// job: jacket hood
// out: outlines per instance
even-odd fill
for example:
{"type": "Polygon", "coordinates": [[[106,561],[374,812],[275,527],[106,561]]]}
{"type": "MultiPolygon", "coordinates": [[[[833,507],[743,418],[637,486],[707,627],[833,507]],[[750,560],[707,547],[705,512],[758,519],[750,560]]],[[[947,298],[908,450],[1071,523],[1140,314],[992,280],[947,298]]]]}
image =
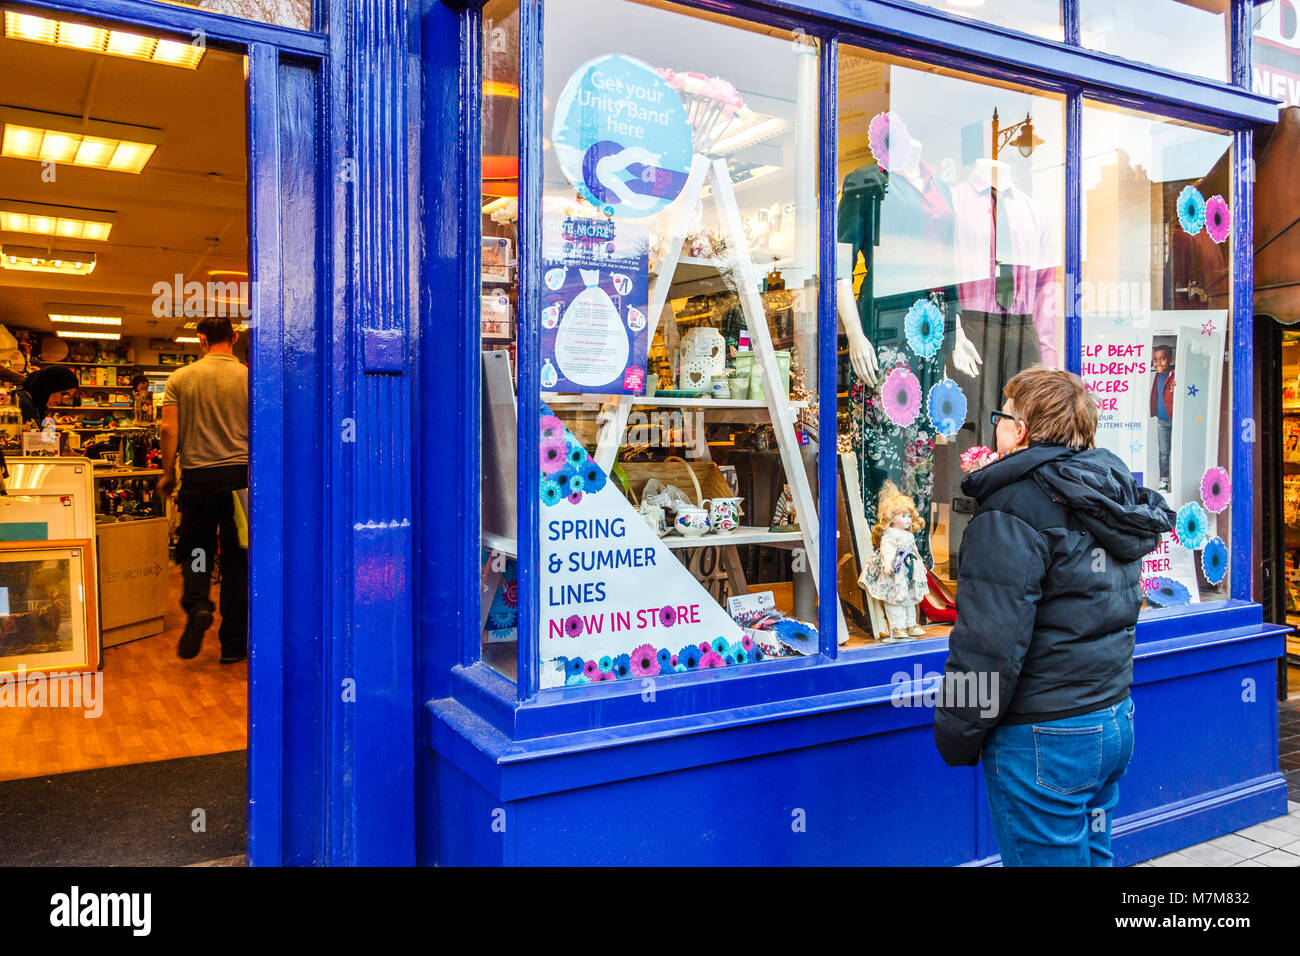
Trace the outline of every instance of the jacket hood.
{"type": "Polygon", "coordinates": [[[1175,514],[1155,491],[1136,485],[1126,465],[1113,452],[1102,448],[1079,450],[1047,443],[1037,443],[968,475],[962,481],[963,493],[981,502],[1005,486],[1030,476],[1055,501],[1064,504],[1087,531],[1113,556],[1123,562],[1138,560],[1157,547],[1161,535],[1174,527],[1175,514]]]}

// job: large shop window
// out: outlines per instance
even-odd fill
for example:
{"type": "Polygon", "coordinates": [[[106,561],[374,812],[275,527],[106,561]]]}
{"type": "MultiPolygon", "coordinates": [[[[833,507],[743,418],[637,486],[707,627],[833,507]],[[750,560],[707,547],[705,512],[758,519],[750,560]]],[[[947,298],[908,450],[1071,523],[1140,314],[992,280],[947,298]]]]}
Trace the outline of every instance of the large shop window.
{"type": "MultiPolygon", "coordinates": [[[[816,461],[819,44],[811,39],[657,3],[550,1],[545,5],[542,234],[539,315],[509,315],[510,285],[484,292],[484,330],[503,337],[485,357],[484,400],[493,409],[509,408],[516,380],[508,359],[513,322],[537,324],[540,394],[518,398],[540,404],[540,461],[531,463],[539,502],[540,535],[538,614],[541,688],[681,674],[697,669],[758,666],[775,657],[818,653],[816,461]]],[[[502,193],[485,220],[484,250],[499,241],[503,282],[509,283],[511,200],[502,193]]],[[[506,570],[484,621],[484,647],[508,640],[513,593],[506,570]]],[[[485,497],[485,561],[493,547],[485,497]]],[[[507,455],[485,455],[484,461],[512,467],[507,455]]]]}
{"type": "Polygon", "coordinates": [[[1015,373],[1034,364],[1062,366],[1064,159],[1064,102],[1059,96],[841,47],[840,57],[838,139],[840,265],[836,275],[840,336],[838,580],[852,647],[944,635],[955,617],[954,595],[960,540],[976,504],[960,492],[964,464],[997,443],[990,414],[1004,407],[1003,386],[1015,373]]]}
{"type": "Polygon", "coordinates": [[[1231,376],[1231,190],[1231,135],[1089,102],[1083,112],[1082,147],[1083,236],[1080,300],[1083,348],[1081,371],[1100,408],[1097,442],[1125,460],[1139,483],[1159,490],[1178,517],[1175,530],[1143,564],[1146,607],[1164,607],[1227,598],[1231,496],[1231,376]]]}
{"type": "Polygon", "coordinates": [[[1079,0],[1080,38],[1084,46],[1131,60],[1147,63],[1157,67],[1225,82],[1229,79],[1229,0],[1079,0]]]}

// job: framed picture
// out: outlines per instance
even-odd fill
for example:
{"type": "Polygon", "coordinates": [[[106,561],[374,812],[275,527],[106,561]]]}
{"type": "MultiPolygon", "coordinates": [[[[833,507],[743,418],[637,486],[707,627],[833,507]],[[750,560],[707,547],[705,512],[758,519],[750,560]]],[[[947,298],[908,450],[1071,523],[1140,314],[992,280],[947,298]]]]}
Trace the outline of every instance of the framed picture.
{"type": "Polygon", "coordinates": [[[99,634],[94,581],[91,576],[90,552],[94,544],[85,538],[36,542],[0,543],[0,674],[70,673],[94,671],[99,667],[99,634]]]}

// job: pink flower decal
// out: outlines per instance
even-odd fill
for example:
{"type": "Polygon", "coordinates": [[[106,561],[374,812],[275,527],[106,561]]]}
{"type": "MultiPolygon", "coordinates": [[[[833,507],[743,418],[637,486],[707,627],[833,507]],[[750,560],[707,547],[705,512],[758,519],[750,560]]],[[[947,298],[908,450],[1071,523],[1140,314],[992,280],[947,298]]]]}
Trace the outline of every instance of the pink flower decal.
{"type": "Polygon", "coordinates": [[[568,446],[562,439],[554,438],[543,439],[540,445],[540,461],[541,469],[544,474],[553,474],[563,468],[568,458],[568,446]]]}
{"type": "Polygon", "coordinates": [[[544,440],[549,439],[555,439],[564,440],[565,432],[565,427],[561,419],[554,415],[543,415],[539,422],[541,438],[544,440]]]}
{"type": "Polygon", "coordinates": [[[502,595],[504,604],[508,607],[515,607],[517,604],[518,586],[516,581],[512,581],[504,585],[502,595]]]}
{"type": "Polygon", "coordinates": [[[921,387],[919,381],[909,368],[899,365],[887,376],[882,387],[882,402],[885,413],[892,422],[901,427],[907,427],[913,423],[919,411],[921,402],[921,387]]]}
{"type": "Polygon", "coordinates": [[[725,661],[723,657],[715,651],[711,650],[702,655],[698,667],[700,668],[721,667],[725,666],[725,661]]]}
{"type": "Polygon", "coordinates": [[[1230,210],[1228,205],[1221,195],[1215,195],[1206,201],[1205,220],[1205,229],[1214,242],[1221,244],[1227,240],[1230,234],[1231,220],[1230,210]]]}
{"type": "Polygon", "coordinates": [[[571,637],[575,638],[581,635],[583,629],[582,620],[579,615],[575,614],[567,618],[564,625],[566,633],[571,637]]]}
{"type": "Polygon", "coordinates": [[[583,497],[583,492],[579,491],[575,491],[568,496],[567,500],[572,504],[576,504],[580,503],[583,497]]]}
{"type": "Polygon", "coordinates": [[[596,660],[587,660],[583,669],[583,675],[592,680],[597,680],[600,673],[596,660]]]}
{"type": "Polygon", "coordinates": [[[636,648],[630,656],[631,671],[634,676],[656,676],[660,671],[656,648],[648,643],[636,648]]]}
{"type": "Polygon", "coordinates": [[[659,615],[659,619],[662,625],[666,627],[671,627],[676,623],[677,617],[676,611],[674,607],[670,605],[665,605],[660,610],[659,615]]]}
{"type": "Polygon", "coordinates": [[[752,650],[754,643],[753,638],[747,633],[742,636],[741,643],[742,647],[747,651],[752,650]]]}
{"type": "Polygon", "coordinates": [[[1221,466],[1214,466],[1206,471],[1201,482],[1201,493],[1205,507],[1210,513],[1221,513],[1231,503],[1231,482],[1227,470],[1221,466]]]}
{"type": "Polygon", "coordinates": [[[901,119],[893,111],[878,113],[870,122],[868,128],[868,141],[871,151],[881,169],[888,170],[894,165],[904,160],[911,149],[911,139],[909,131],[901,119]]]}

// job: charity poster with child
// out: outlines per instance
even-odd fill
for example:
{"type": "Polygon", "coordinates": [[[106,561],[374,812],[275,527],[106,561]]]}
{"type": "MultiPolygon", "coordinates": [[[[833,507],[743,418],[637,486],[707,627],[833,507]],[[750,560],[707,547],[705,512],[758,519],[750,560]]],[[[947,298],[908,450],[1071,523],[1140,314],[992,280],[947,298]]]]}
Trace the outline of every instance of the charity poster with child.
{"type": "MultiPolygon", "coordinates": [[[[1167,405],[1165,384],[1167,374],[1176,376],[1173,359],[1179,334],[1195,334],[1210,313],[1202,311],[1190,317],[1179,313],[1151,313],[1143,316],[1098,314],[1083,316],[1083,340],[1080,373],[1099,410],[1095,446],[1107,448],[1127,464],[1137,483],[1158,491],[1176,512],[1185,504],[1170,488],[1170,436],[1178,433],[1174,424],[1174,408],[1167,405]]],[[[1142,559],[1141,585],[1153,604],[1199,603],[1200,597],[1195,550],[1183,545],[1176,531],[1164,534],[1156,548],[1142,559]]]]}
{"type": "Polygon", "coordinates": [[[542,688],[635,677],[642,678],[751,661],[741,629],[670,550],[553,412],[543,403],[540,424],[540,577],[539,638],[542,688]]]}

